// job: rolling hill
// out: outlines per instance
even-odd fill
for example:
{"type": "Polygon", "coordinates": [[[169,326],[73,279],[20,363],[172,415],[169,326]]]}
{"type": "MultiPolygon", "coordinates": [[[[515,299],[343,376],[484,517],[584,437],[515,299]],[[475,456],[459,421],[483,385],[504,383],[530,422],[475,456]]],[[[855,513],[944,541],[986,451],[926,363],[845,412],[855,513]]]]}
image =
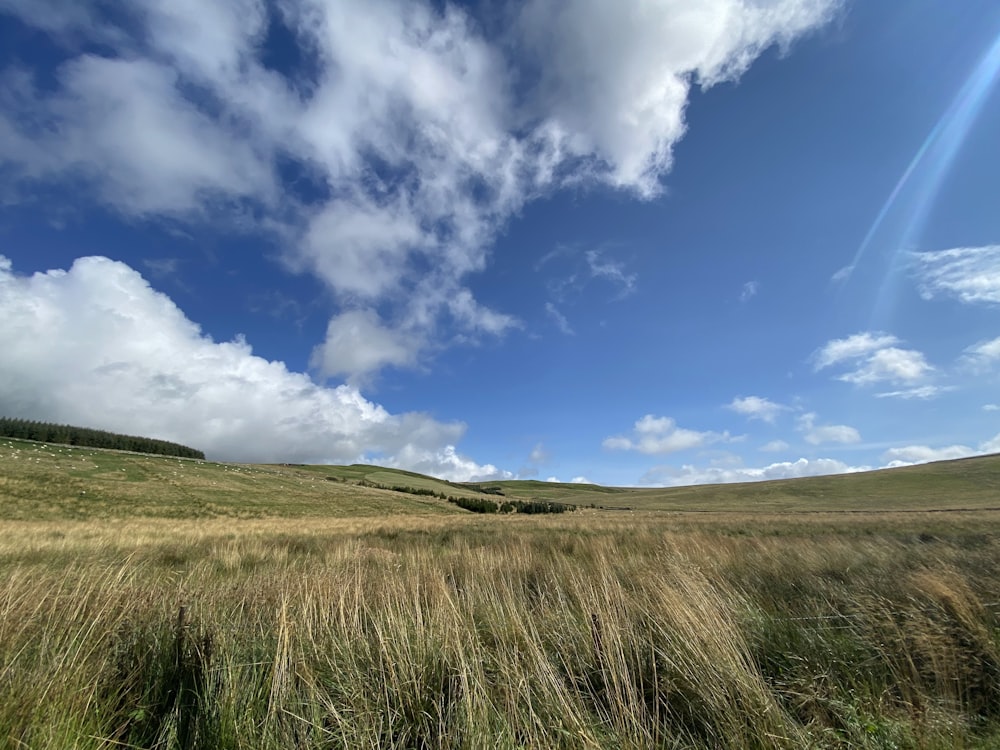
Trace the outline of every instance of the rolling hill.
{"type": "Polygon", "coordinates": [[[437,497],[398,491],[391,488],[410,488],[453,497],[493,497],[479,490],[499,487],[508,499],[562,502],[602,511],[629,510],[687,512],[753,512],[770,513],[958,510],[1000,508],[1000,454],[864,473],[726,485],[707,485],[673,488],[624,488],[520,480],[463,485],[405,471],[369,465],[334,466],[285,464],[261,465],[223,463],[4,439],[0,439],[0,519],[36,520],[142,517],[201,518],[327,517],[464,514],[462,510],[437,497]]]}

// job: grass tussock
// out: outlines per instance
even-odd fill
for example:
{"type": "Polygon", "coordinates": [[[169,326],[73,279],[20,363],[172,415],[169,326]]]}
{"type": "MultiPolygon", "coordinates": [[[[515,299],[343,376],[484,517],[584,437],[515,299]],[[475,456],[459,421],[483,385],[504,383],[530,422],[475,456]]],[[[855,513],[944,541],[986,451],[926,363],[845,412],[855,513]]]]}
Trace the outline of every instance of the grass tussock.
{"type": "Polygon", "coordinates": [[[793,748],[942,748],[986,746],[1000,738],[1000,648],[997,637],[1000,546],[990,514],[966,522],[909,516],[846,521],[757,519],[754,535],[746,535],[747,519],[612,518],[584,511],[564,517],[240,522],[7,523],[0,544],[0,748],[793,748]]]}

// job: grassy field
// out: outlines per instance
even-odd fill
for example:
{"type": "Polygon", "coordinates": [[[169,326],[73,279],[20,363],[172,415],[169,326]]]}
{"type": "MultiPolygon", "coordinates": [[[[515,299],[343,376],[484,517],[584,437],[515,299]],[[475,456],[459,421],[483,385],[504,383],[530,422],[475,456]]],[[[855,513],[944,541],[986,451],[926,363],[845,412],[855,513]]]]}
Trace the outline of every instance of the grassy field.
{"type": "Polygon", "coordinates": [[[372,467],[235,466],[0,441],[0,748],[769,748],[1000,748],[1000,512],[992,510],[1000,467],[994,458],[792,483],[673,491],[631,491],[569,486],[537,489],[565,494],[543,498],[529,485],[507,486],[508,495],[572,502],[602,495],[607,505],[660,507],[628,513],[586,509],[559,516],[476,516],[437,499],[357,486],[379,471],[393,485],[402,474],[372,467]]]}

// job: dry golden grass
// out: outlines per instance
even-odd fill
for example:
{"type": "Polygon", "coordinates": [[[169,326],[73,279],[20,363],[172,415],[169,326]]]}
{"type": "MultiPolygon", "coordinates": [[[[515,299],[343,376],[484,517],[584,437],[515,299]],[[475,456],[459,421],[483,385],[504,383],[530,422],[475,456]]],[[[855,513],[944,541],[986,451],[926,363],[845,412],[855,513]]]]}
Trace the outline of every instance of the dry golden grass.
{"type": "Polygon", "coordinates": [[[169,520],[2,522],[0,538],[0,747],[354,748],[973,747],[996,741],[1000,704],[997,597],[1000,587],[998,514],[766,517],[580,513],[557,517],[415,517],[335,519],[169,520]]]}

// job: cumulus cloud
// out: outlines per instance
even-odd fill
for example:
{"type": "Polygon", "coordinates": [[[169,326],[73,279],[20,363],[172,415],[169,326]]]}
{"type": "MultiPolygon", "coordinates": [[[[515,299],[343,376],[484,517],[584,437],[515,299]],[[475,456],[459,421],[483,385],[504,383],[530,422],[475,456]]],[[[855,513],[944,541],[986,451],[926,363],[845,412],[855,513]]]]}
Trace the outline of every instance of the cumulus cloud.
{"type": "Polygon", "coordinates": [[[843,381],[862,385],[881,382],[902,383],[912,383],[926,377],[933,369],[927,362],[925,356],[919,351],[889,347],[875,352],[856,370],[838,377],[843,381]]]}
{"type": "Polygon", "coordinates": [[[843,339],[832,339],[812,356],[814,369],[818,371],[832,366],[848,364],[855,369],[837,376],[839,380],[859,385],[886,383],[909,386],[908,389],[887,392],[879,395],[909,398],[917,397],[926,398],[936,394],[937,390],[920,389],[916,386],[935,372],[921,351],[894,346],[900,341],[893,335],[877,332],[862,332],[843,339]]]}
{"type": "Polygon", "coordinates": [[[766,398],[755,396],[736,397],[726,408],[752,419],[757,419],[773,424],[779,415],[790,408],[789,407],[773,402],[766,398]]]}
{"type": "Polygon", "coordinates": [[[1000,304],[1000,245],[970,248],[955,248],[936,252],[914,253],[913,258],[913,272],[916,277],[919,291],[923,298],[929,300],[941,297],[951,297],[968,304],[1000,304]]]}
{"type": "Polygon", "coordinates": [[[800,416],[798,420],[798,429],[808,443],[815,445],[826,443],[836,443],[847,444],[860,442],[861,438],[860,434],[856,428],[846,425],[816,425],[817,414],[809,412],[800,416]]]}
{"type": "Polygon", "coordinates": [[[678,427],[673,419],[668,417],[657,417],[647,414],[635,422],[631,435],[610,436],[603,441],[603,448],[610,450],[630,450],[649,455],[661,455],[730,440],[730,433],[700,432],[678,427]]]}
{"type": "Polygon", "coordinates": [[[387,365],[403,366],[414,363],[418,347],[418,340],[399,331],[384,327],[373,310],[351,310],[333,318],[329,322],[325,341],[313,351],[311,365],[324,376],[347,375],[356,375],[380,369],[387,365]]]}
{"type": "Polygon", "coordinates": [[[525,50],[532,56],[539,83],[530,100],[535,117],[543,117],[560,137],[556,143],[567,155],[592,162],[588,167],[610,185],[626,187],[644,196],[659,192],[659,176],[671,166],[673,147],[684,133],[684,110],[693,80],[705,87],[738,77],[764,48],[776,43],[783,45],[829,19],[839,2],[780,0],[766,3],[717,0],[663,4],[601,2],[592,0],[558,3],[533,0],[523,7],[518,28],[525,50]]]}
{"type": "Polygon", "coordinates": [[[856,360],[879,350],[898,343],[898,339],[894,336],[888,334],[876,332],[862,332],[843,339],[835,339],[830,341],[813,355],[814,369],[817,371],[847,361],[856,360]]]}
{"type": "Polygon", "coordinates": [[[852,466],[838,460],[825,458],[813,459],[800,458],[796,461],[775,463],[762,467],[699,467],[692,465],[684,465],[680,467],[656,467],[647,472],[640,480],[640,484],[655,486],[680,486],[700,484],[718,484],[785,479],[812,476],[848,473],[871,470],[871,466],[852,466]]]}
{"type": "Polygon", "coordinates": [[[9,260],[0,256],[0,351],[0,413],[151,436],[191,445],[220,460],[348,463],[372,461],[458,480],[510,477],[493,465],[480,465],[458,453],[454,447],[466,429],[460,422],[441,422],[421,413],[392,414],[365,398],[354,386],[321,387],[304,374],[289,371],[284,364],[257,357],[244,339],[217,343],[202,333],[167,296],[152,289],[140,274],[125,264],[100,257],[81,258],[68,270],[55,270],[26,277],[15,275],[9,260]]]}
{"type": "Polygon", "coordinates": [[[895,467],[944,460],[956,459],[1000,452],[1000,433],[991,439],[983,441],[975,448],[959,444],[936,448],[924,445],[912,445],[888,450],[882,455],[888,467],[895,467]]]}
{"type": "MultiPolygon", "coordinates": [[[[287,268],[316,275],[332,291],[333,349],[329,360],[343,330],[366,324],[390,341],[405,337],[419,348],[501,334],[517,326],[511,316],[479,306],[467,286],[467,277],[485,269],[494,236],[527,201],[564,186],[608,185],[647,198],[657,194],[685,128],[684,113],[691,88],[737,79],[767,47],[787,45],[830,20],[842,0],[686,0],[657,4],[534,0],[497,11],[505,24],[482,22],[473,9],[423,0],[289,0],[274,6],[261,0],[137,0],[126,14],[106,14],[98,1],[3,0],[2,9],[64,44],[64,61],[43,86],[25,66],[4,69],[0,89],[0,161],[7,183],[27,197],[54,185],[86,188],[76,191],[136,219],[167,217],[189,223],[225,221],[241,231],[272,237],[287,268]],[[269,59],[266,38],[277,29],[294,40],[299,62],[269,59]]],[[[419,357],[384,347],[327,371],[357,376],[383,365],[412,365],[419,357]]],[[[608,260],[594,257],[591,268],[629,293],[636,279],[608,260]]]]}
{"type": "Polygon", "coordinates": [[[747,302],[759,292],[759,283],[756,281],[748,281],[743,286],[739,299],[742,302],[747,302]]]}
{"type": "Polygon", "coordinates": [[[883,453],[883,460],[887,461],[890,467],[900,466],[935,461],[961,458],[974,455],[977,450],[963,445],[955,445],[937,448],[921,445],[912,445],[904,447],[891,449],[883,453]]]}

